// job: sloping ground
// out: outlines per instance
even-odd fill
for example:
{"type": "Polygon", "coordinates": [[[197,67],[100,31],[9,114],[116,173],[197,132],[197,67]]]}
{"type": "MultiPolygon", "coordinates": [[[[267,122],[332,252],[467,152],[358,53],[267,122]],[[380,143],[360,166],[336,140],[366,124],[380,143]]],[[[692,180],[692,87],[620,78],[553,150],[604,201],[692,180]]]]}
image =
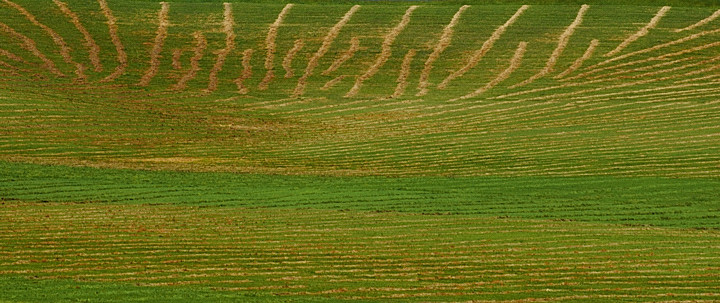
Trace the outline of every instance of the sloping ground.
{"type": "Polygon", "coordinates": [[[77,17],[69,18],[56,4],[17,1],[3,4],[2,59],[2,113],[2,160],[112,167],[340,175],[523,175],[717,176],[720,170],[718,155],[718,22],[714,9],[626,6],[422,6],[412,9],[398,5],[310,5],[147,3],[68,2],[65,7],[77,17]]]}
{"type": "Polygon", "coordinates": [[[200,3],[124,1],[61,1],[1,0],[0,5],[0,231],[0,301],[183,301],[274,300],[561,301],[720,301],[719,233],[720,113],[720,12],[710,7],[571,5],[474,5],[350,4],[200,3]]]}
{"type": "MultiPolygon", "coordinates": [[[[85,282],[109,282],[119,284],[125,288],[194,285],[217,290],[216,296],[235,294],[240,298],[247,295],[287,297],[308,296],[338,300],[365,300],[412,299],[445,301],[551,299],[560,301],[609,300],[659,301],[664,300],[718,300],[720,296],[717,292],[720,239],[717,234],[698,231],[508,219],[490,219],[474,216],[453,216],[345,211],[258,209],[236,208],[94,204],[17,204],[3,212],[2,221],[13,225],[3,225],[2,242],[12,243],[13,254],[0,254],[1,274],[32,274],[35,279],[73,279],[85,282]],[[20,240],[13,237],[18,233],[24,234],[20,240]]],[[[29,295],[15,289],[2,297],[25,299],[29,295]]]]}

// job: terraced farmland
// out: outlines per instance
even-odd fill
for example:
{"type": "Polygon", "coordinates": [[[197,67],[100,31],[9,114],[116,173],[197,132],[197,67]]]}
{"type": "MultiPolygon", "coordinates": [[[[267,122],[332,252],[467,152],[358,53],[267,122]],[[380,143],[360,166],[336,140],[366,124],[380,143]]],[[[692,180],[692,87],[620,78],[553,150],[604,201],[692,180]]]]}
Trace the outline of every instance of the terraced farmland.
{"type": "Polygon", "coordinates": [[[720,301],[720,232],[720,39],[720,11],[717,7],[641,5],[497,5],[409,2],[375,3],[174,2],[49,0],[1,0],[0,5],[0,225],[0,301],[288,300],[551,301],[720,301]]]}

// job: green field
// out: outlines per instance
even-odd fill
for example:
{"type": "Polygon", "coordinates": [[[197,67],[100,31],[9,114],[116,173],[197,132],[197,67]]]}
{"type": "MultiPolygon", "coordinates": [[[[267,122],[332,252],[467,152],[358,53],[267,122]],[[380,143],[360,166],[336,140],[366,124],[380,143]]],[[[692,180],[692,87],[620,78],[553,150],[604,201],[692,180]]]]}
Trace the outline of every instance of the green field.
{"type": "Polygon", "coordinates": [[[242,1],[63,1],[1,0],[0,5],[0,290],[0,302],[272,301],[611,302],[720,302],[720,5],[712,1],[642,3],[550,1],[242,1]]]}

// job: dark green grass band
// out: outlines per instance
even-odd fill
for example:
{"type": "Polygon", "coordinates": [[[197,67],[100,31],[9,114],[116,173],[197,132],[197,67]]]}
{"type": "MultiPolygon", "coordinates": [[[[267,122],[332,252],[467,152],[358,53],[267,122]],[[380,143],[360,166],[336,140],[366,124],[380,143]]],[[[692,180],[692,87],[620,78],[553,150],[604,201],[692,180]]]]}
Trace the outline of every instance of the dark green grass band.
{"type": "Polygon", "coordinates": [[[7,204],[14,200],[62,202],[160,203],[221,206],[344,209],[367,211],[392,211],[440,214],[456,214],[541,219],[572,220],[634,225],[648,225],[687,228],[720,228],[720,179],[687,178],[681,179],[642,177],[610,177],[600,176],[578,177],[416,177],[410,178],[356,177],[277,176],[224,173],[202,173],[116,170],[54,166],[0,162],[0,196],[7,204]]]}

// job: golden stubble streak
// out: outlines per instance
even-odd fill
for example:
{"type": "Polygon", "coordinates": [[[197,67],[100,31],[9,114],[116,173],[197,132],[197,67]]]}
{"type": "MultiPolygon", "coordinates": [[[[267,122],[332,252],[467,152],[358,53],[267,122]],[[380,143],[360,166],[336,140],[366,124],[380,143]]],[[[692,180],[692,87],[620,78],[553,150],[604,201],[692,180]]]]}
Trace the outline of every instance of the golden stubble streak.
{"type": "Polygon", "coordinates": [[[381,47],[381,52],[367,71],[356,79],[354,86],[346,93],[345,97],[351,97],[356,96],[362,86],[363,82],[371,78],[375,74],[376,74],[392,54],[392,46],[398,35],[402,32],[409,22],[413,11],[417,9],[420,6],[410,6],[406,11],[398,25],[391,30],[385,37],[381,47]]]}
{"type": "Polygon", "coordinates": [[[321,74],[326,76],[337,70],[342,64],[353,57],[356,51],[360,50],[360,41],[358,37],[353,37],[350,41],[350,45],[348,49],[344,52],[324,71],[321,74]]]}
{"type": "Polygon", "coordinates": [[[244,81],[248,79],[252,76],[252,68],[251,63],[252,55],[254,51],[253,49],[246,49],[243,53],[242,64],[243,70],[240,76],[235,80],[238,90],[238,94],[247,94],[250,90],[244,85],[244,81]]]}
{"type": "Polygon", "coordinates": [[[529,84],[542,77],[553,72],[559,58],[562,54],[567,46],[571,37],[582,22],[584,16],[589,8],[589,5],[582,5],[574,20],[564,31],[559,38],[558,44],[554,50],[546,63],[546,66],[538,73],[524,81],[509,87],[513,88],[529,84]]]}
{"type": "Polygon", "coordinates": [[[83,36],[85,40],[85,45],[88,50],[89,55],[89,59],[94,68],[94,72],[101,72],[103,68],[100,60],[99,55],[100,49],[91,35],[83,25],[78,17],[75,13],[70,10],[66,3],[62,2],[58,0],[52,0],[60,9],[70,20],[76,28],[83,36]]]}
{"type": "Polygon", "coordinates": [[[266,70],[266,75],[258,85],[258,89],[263,90],[267,89],[270,81],[274,78],[274,58],[276,50],[276,46],[275,42],[277,38],[278,30],[289,11],[294,5],[292,4],[287,4],[281,11],[274,22],[269,26],[268,33],[265,42],[266,53],[266,57],[264,66],[266,70]]]}
{"type": "Polygon", "coordinates": [[[615,55],[619,53],[633,42],[644,36],[648,34],[651,29],[655,28],[660,21],[666,14],[670,10],[671,6],[665,6],[660,9],[647,25],[646,25],[638,31],[626,39],[622,42],[613,50],[604,55],[606,57],[610,57],[615,55]]]}
{"type": "Polygon", "coordinates": [[[713,21],[719,17],[720,17],[720,10],[717,10],[712,14],[708,17],[694,24],[684,28],[675,30],[674,32],[680,32],[694,29],[694,28],[702,26],[713,21]]]}
{"type": "Polygon", "coordinates": [[[450,100],[451,102],[475,97],[491,89],[500,83],[508,78],[520,65],[525,52],[527,47],[527,42],[520,42],[513,56],[510,61],[510,65],[494,79],[484,86],[469,94],[465,95],[461,97],[450,100]]]}
{"type": "Polygon", "coordinates": [[[207,41],[203,34],[199,32],[195,32],[194,37],[196,41],[196,45],[194,49],[194,56],[190,60],[190,67],[186,74],[183,76],[173,88],[173,89],[178,90],[184,90],[187,86],[187,82],[195,78],[196,74],[200,69],[199,62],[202,58],[205,50],[207,47],[207,41]]]}
{"type": "Polygon", "coordinates": [[[140,86],[147,86],[157,73],[159,69],[159,60],[162,50],[165,38],[167,37],[167,29],[169,25],[168,15],[169,11],[169,4],[166,2],[161,2],[161,8],[158,14],[158,19],[159,23],[154,42],[150,55],[150,63],[148,68],[138,84],[140,86]]]}
{"type": "Polygon", "coordinates": [[[123,45],[119,37],[118,32],[117,21],[107,3],[106,0],[98,0],[98,2],[104,15],[108,21],[107,20],[109,35],[112,42],[116,49],[117,55],[118,66],[116,66],[115,71],[99,82],[110,82],[116,79],[124,73],[128,65],[128,58],[123,45]]]}
{"type": "Polygon", "coordinates": [[[497,40],[499,40],[502,35],[529,7],[528,5],[523,5],[502,25],[495,30],[491,35],[483,44],[479,50],[475,51],[468,61],[463,67],[452,73],[441,82],[438,86],[439,89],[445,89],[451,81],[463,75],[478,64],[485,55],[493,46],[497,40]]]}
{"type": "Polygon", "coordinates": [[[297,53],[304,47],[304,43],[302,39],[296,39],[293,46],[287,53],[284,59],[283,58],[282,66],[286,73],[285,74],[284,78],[291,78],[294,76],[294,72],[292,69],[292,62],[297,53]]]}
{"type": "Polygon", "coordinates": [[[299,96],[303,94],[307,83],[307,78],[312,75],[313,71],[318,65],[320,60],[327,52],[343,27],[347,24],[353,15],[360,9],[360,5],[354,5],[341,19],[340,21],[333,26],[323,40],[322,44],[309,61],[304,73],[300,78],[293,93],[294,96],[299,96]]]}
{"type": "Polygon", "coordinates": [[[35,56],[39,58],[43,62],[43,66],[56,76],[63,77],[65,76],[57,67],[52,60],[48,59],[37,47],[35,41],[28,37],[19,33],[4,23],[0,22],[0,30],[6,32],[11,36],[21,41],[21,47],[30,52],[35,56]]]}
{"type": "Polygon", "coordinates": [[[211,92],[217,89],[218,81],[217,74],[221,71],[227,57],[235,48],[235,40],[236,36],[234,32],[234,21],[232,9],[232,5],[229,3],[224,3],[224,8],[223,31],[226,36],[225,42],[226,46],[218,52],[218,55],[216,61],[211,70],[209,76],[209,82],[207,91],[211,92]]]}
{"type": "Polygon", "coordinates": [[[79,81],[84,81],[87,77],[84,73],[85,67],[81,64],[74,61],[71,55],[71,49],[60,35],[48,26],[39,22],[33,14],[32,14],[23,7],[9,0],[1,0],[22,14],[29,21],[43,30],[51,37],[53,41],[60,49],[60,54],[65,62],[76,67],[75,72],[79,81]]]}
{"type": "Polygon", "coordinates": [[[451,43],[452,37],[454,32],[453,29],[457,24],[463,12],[469,8],[469,5],[463,5],[454,15],[449,24],[446,25],[443,30],[440,38],[433,51],[425,62],[424,67],[420,75],[420,77],[417,96],[423,96],[428,93],[429,77],[434,63],[451,43]]]}
{"type": "Polygon", "coordinates": [[[411,68],[411,64],[413,59],[417,52],[413,49],[410,49],[405,56],[402,63],[400,73],[397,80],[397,85],[395,90],[391,97],[398,98],[402,96],[405,92],[407,85],[408,85],[407,80],[409,76],[411,68]]]}

